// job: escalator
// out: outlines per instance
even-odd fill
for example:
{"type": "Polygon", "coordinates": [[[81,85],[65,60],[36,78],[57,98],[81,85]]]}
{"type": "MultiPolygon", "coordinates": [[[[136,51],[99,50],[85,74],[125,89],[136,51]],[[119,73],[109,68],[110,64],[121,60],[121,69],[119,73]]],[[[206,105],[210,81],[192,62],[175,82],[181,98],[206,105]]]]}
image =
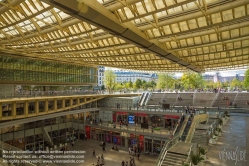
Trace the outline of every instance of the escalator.
{"type": "Polygon", "coordinates": [[[147,104],[151,97],[152,93],[148,93],[148,96],[145,100],[144,105],[148,105],[147,104]]]}
{"type": "Polygon", "coordinates": [[[140,105],[142,108],[145,104],[145,102],[148,97],[149,93],[144,93],[144,96],[141,101],[140,105]]]}
{"type": "Polygon", "coordinates": [[[192,116],[188,116],[188,120],[183,132],[181,139],[182,139],[182,142],[185,142],[186,139],[192,123],[192,121],[190,121],[191,117],[192,116]]]}
{"type": "Polygon", "coordinates": [[[142,93],[141,97],[140,98],[138,103],[140,107],[142,105],[142,101],[145,95],[145,93],[142,93]]]}

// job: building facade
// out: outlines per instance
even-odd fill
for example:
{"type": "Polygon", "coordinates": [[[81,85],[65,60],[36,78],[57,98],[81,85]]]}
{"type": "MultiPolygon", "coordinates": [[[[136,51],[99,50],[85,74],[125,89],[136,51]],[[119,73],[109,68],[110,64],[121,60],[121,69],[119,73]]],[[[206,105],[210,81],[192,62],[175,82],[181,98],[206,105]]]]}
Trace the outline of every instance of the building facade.
{"type": "Polygon", "coordinates": [[[116,78],[116,82],[128,82],[130,81],[134,83],[137,79],[139,79],[143,81],[143,80],[147,82],[153,80],[155,81],[158,77],[158,75],[157,74],[137,72],[133,72],[120,70],[115,70],[116,78]]]}
{"type": "Polygon", "coordinates": [[[98,85],[99,87],[103,85],[104,85],[104,77],[105,67],[103,66],[98,66],[98,85]]]}

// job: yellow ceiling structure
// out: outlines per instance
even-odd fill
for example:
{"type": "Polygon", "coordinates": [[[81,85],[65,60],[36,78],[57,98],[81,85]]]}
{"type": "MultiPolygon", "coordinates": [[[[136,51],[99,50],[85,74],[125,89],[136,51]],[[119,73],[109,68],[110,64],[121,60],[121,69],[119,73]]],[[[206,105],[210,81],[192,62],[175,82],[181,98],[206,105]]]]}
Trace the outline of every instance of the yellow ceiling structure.
{"type": "Polygon", "coordinates": [[[249,0],[0,0],[0,54],[8,53],[45,59],[52,59],[72,63],[88,65],[96,65],[143,71],[176,72],[190,70],[198,72],[221,70],[248,68],[249,60],[249,0]]]}

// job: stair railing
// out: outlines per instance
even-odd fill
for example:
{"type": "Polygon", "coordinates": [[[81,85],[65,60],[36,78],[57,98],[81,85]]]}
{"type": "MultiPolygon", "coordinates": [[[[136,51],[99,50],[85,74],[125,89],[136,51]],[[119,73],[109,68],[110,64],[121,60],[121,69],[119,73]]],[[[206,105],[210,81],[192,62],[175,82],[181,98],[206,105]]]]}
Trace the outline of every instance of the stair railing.
{"type": "Polygon", "coordinates": [[[185,164],[189,164],[190,166],[191,160],[191,153],[193,145],[191,145],[190,149],[189,149],[187,158],[185,164]]]}
{"type": "Polygon", "coordinates": [[[234,105],[238,95],[239,91],[238,91],[234,99],[232,104],[234,105]]]}
{"type": "Polygon", "coordinates": [[[168,149],[177,143],[180,137],[178,134],[177,136],[176,136],[172,139],[165,143],[157,160],[156,165],[157,166],[162,166],[164,160],[167,154],[168,149]]]}
{"type": "Polygon", "coordinates": [[[218,91],[215,96],[211,104],[210,105],[211,108],[214,104],[214,103],[217,99],[219,95],[219,91],[218,91]]]}
{"type": "Polygon", "coordinates": [[[189,117],[189,115],[185,117],[183,124],[179,132],[180,137],[181,137],[184,131],[188,121],[189,117]]]}
{"type": "MultiPolygon", "coordinates": [[[[190,143],[194,135],[196,126],[200,123],[200,119],[196,120],[196,121],[193,128],[191,130],[190,128],[189,134],[188,134],[185,142],[186,142],[190,143]]],[[[193,125],[193,124],[192,123],[192,125],[193,125]]],[[[191,125],[191,127],[192,127],[192,126],[191,125]]]]}

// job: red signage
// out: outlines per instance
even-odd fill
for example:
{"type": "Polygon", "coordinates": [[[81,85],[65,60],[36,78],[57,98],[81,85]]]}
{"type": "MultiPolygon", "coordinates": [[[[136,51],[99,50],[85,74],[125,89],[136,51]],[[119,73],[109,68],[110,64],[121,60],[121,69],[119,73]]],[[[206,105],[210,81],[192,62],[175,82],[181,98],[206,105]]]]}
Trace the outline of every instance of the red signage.
{"type": "Polygon", "coordinates": [[[125,115],[129,113],[125,112],[117,112],[117,114],[121,115],[125,115]]]}
{"type": "Polygon", "coordinates": [[[179,119],[181,117],[177,115],[165,115],[164,118],[167,119],[179,119]]]}
{"type": "Polygon", "coordinates": [[[130,134],[130,138],[135,138],[135,135],[134,134],[130,134]]]}
{"type": "Polygon", "coordinates": [[[144,141],[144,136],[142,135],[139,136],[139,141],[142,141],[140,142],[144,141]]]}
{"type": "Polygon", "coordinates": [[[149,116],[147,114],[143,113],[137,113],[133,114],[136,116],[140,116],[144,117],[145,116],[149,116]]]}

